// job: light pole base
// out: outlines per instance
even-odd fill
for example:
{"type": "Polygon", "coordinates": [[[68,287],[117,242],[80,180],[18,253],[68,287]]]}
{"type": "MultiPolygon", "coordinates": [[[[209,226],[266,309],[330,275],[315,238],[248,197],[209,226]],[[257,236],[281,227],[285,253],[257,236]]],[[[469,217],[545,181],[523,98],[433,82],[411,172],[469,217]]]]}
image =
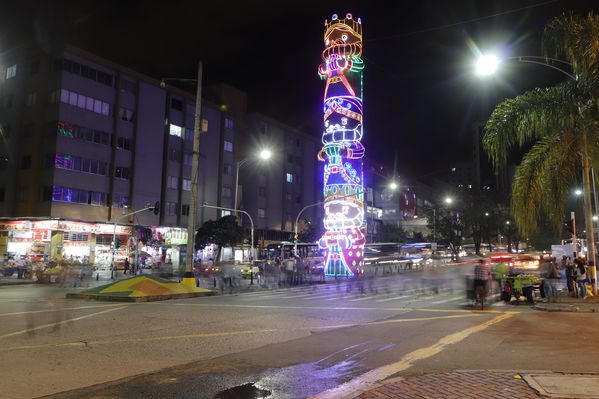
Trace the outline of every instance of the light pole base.
{"type": "Polygon", "coordinates": [[[196,287],[196,280],[194,275],[193,272],[185,272],[181,282],[182,284],[193,287],[196,287]]]}

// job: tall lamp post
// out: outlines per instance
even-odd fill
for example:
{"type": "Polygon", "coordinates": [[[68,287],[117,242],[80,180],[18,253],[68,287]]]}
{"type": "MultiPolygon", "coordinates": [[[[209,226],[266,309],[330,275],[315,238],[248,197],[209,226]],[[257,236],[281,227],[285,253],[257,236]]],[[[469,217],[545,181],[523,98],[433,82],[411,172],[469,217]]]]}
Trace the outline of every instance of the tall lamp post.
{"type": "MultiPolygon", "coordinates": [[[[236,162],[236,173],[235,184],[234,205],[233,210],[236,211],[238,207],[238,193],[239,173],[240,167],[252,159],[252,157],[248,157],[236,162]]],[[[272,157],[272,151],[268,149],[262,149],[258,154],[258,159],[266,161],[272,157]]]]}
{"type": "MultiPolygon", "coordinates": [[[[528,63],[545,66],[558,71],[574,81],[579,81],[576,76],[554,65],[555,64],[561,64],[572,67],[572,64],[566,61],[547,57],[533,56],[523,56],[509,57],[502,60],[493,55],[481,55],[477,61],[476,66],[476,73],[482,76],[494,74],[502,61],[513,60],[524,63],[528,63]]],[[[584,188],[585,223],[587,231],[587,260],[592,261],[596,268],[596,255],[594,227],[592,219],[593,213],[593,208],[591,196],[591,171],[589,155],[587,151],[583,151],[582,158],[584,188]]],[[[595,293],[597,289],[597,278],[595,281],[595,293]]]]}
{"type": "MultiPolygon", "coordinates": [[[[201,119],[202,87],[202,80],[203,64],[199,60],[196,85],[196,96],[194,122],[194,134],[192,155],[191,176],[191,185],[187,232],[188,233],[186,254],[185,271],[182,281],[183,284],[194,287],[197,285],[193,272],[194,250],[195,238],[197,199],[198,191],[199,148],[200,129],[201,119]]],[[[189,81],[193,81],[193,79],[168,79],[170,80],[189,81]]],[[[160,86],[164,87],[164,78],[160,86]]]]}

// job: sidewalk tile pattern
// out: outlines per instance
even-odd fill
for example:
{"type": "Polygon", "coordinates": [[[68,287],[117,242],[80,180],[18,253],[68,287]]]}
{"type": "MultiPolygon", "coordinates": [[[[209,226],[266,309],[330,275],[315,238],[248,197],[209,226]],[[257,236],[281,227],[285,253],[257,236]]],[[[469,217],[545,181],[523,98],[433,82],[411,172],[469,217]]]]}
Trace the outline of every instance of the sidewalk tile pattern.
{"type": "Polygon", "coordinates": [[[536,399],[541,398],[525,381],[514,377],[517,373],[482,371],[455,372],[436,374],[431,374],[407,378],[394,383],[384,385],[359,395],[356,399],[446,399],[503,399],[507,398],[530,399],[536,399]]]}

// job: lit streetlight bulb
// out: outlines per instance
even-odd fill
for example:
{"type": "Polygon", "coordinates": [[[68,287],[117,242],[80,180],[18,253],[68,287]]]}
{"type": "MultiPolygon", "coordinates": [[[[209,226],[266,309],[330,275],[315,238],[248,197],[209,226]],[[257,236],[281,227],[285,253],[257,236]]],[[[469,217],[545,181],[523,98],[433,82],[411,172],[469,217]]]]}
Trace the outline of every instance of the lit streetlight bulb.
{"type": "Polygon", "coordinates": [[[398,184],[396,182],[392,182],[389,184],[389,188],[392,190],[396,190],[398,188],[398,184]]]}
{"type": "Polygon", "coordinates": [[[259,156],[261,159],[266,160],[270,159],[272,155],[272,153],[271,151],[267,149],[264,149],[260,151],[259,156]]]}
{"type": "Polygon", "coordinates": [[[575,191],[575,195],[579,196],[582,195],[582,190],[578,189],[576,190],[575,191]]]}
{"type": "Polygon", "coordinates": [[[451,204],[453,201],[454,200],[450,197],[446,197],[448,198],[445,198],[445,203],[447,204],[451,204]]]}
{"type": "Polygon", "coordinates": [[[498,65],[500,61],[495,55],[484,55],[479,57],[476,64],[476,72],[478,75],[485,76],[493,74],[496,72],[498,65]]]}

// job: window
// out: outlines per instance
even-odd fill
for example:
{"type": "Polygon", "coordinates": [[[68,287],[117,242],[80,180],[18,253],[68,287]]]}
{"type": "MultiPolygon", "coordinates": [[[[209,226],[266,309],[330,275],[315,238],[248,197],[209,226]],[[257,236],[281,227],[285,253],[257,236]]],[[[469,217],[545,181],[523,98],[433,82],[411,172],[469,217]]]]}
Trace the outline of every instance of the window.
{"type": "Polygon", "coordinates": [[[73,156],[64,154],[48,154],[47,156],[46,163],[47,167],[52,167],[83,172],[106,176],[108,173],[108,165],[106,162],[97,160],[91,160],[73,156]],[[55,158],[52,165],[52,155],[55,158]]]}
{"type": "Polygon", "coordinates": [[[23,202],[27,201],[28,191],[28,187],[20,187],[18,192],[18,196],[17,198],[19,202],[23,202]]]}
{"type": "Polygon", "coordinates": [[[224,141],[224,150],[228,152],[232,152],[233,150],[233,143],[229,141],[224,141]]]}
{"type": "Polygon", "coordinates": [[[172,216],[177,214],[177,203],[173,202],[167,202],[167,214],[172,216]]]}
{"type": "Polygon", "coordinates": [[[7,80],[15,77],[16,76],[17,68],[17,64],[15,64],[7,68],[6,73],[6,78],[7,80]]]}
{"type": "Polygon", "coordinates": [[[118,208],[123,208],[127,206],[128,204],[128,196],[122,194],[116,193],[114,194],[113,203],[113,207],[118,208]]]}
{"type": "Polygon", "coordinates": [[[90,194],[90,202],[88,202],[92,205],[105,205],[106,203],[106,193],[96,192],[91,191],[90,194]]]}
{"type": "Polygon", "coordinates": [[[187,216],[189,215],[190,207],[188,204],[183,204],[181,207],[181,215],[183,216],[187,216]]]}
{"type": "Polygon", "coordinates": [[[34,128],[34,124],[30,123],[23,125],[23,138],[30,137],[33,135],[34,128]]]}
{"type": "Polygon", "coordinates": [[[110,133],[76,125],[65,122],[59,122],[53,121],[48,124],[48,133],[53,134],[57,132],[59,136],[83,140],[99,144],[106,145],[110,145],[110,133]]]}
{"type": "Polygon", "coordinates": [[[181,154],[180,156],[180,151],[179,151],[175,149],[171,149],[170,151],[169,149],[169,160],[177,162],[180,162],[181,154]]]}
{"type": "Polygon", "coordinates": [[[32,159],[31,155],[26,155],[21,157],[21,169],[27,169],[31,167],[31,163],[32,159]]]}
{"type": "Polygon", "coordinates": [[[179,126],[172,124],[170,124],[169,127],[169,134],[174,136],[181,137],[182,137],[182,132],[183,128],[179,126]]]}
{"type": "Polygon", "coordinates": [[[125,79],[121,79],[121,83],[120,81],[121,86],[121,90],[126,91],[130,93],[135,94],[137,90],[136,89],[136,83],[125,79]]]}
{"type": "Polygon", "coordinates": [[[232,214],[232,212],[228,210],[222,210],[221,213],[221,217],[223,217],[228,216],[232,214]]]}
{"type": "Polygon", "coordinates": [[[183,111],[183,101],[179,100],[180,99],[171,98],[171,108],[174,109],[181,111],[183,111]]]}
{"type": "Polygon", "coordinates": [[[34,91],[27,94],[26,101],[26,105],[28,106],[32,106],[36,104],[37,100],[37,92],[34,91]]]}
{"type": "Polygon", "coordinates": [[[122,120],[126,121],[133,122],[134,115],[134,111],[123,107],[120,107],[119,110],[119,118],[122,120]]]}
{"type": "Polygon", "coordinates": [[[230,175],[232,172],[232,165],[227,163],[224,163],[223,172],[226,175],[230,175]]]}
{"type": "Polygon", "coordinates": [[[183,190],[187,191],[191,191],[191,180],[189,179],[183,179],[182,184],[182,186],[183,190]]]}
{"type": "MultiPolygon", "coordinates": [[[[65,89],[60,89],[60,102],[81,108],[96,113],[107,116],[110,116],[111,112],[110,104],[106,102],[76,93],[65,89]]],[[[51,99],[55,96],[51,96],[51,99]]]]}
{"type": "Polygon", "coordinates": [[[226,117],[224,121],[224,125],[225,129],[233,129],[234,127],[234,120],[232,118],[226,117]]]}
{"type": "Polygon", "coordinates": [[[130,179],[131,175],[131,169],[127,167],[125,167],[117,166],[115,170],[115,177],[125,179],[130,179]]]}
{"type": "Polygon", "coordinates": [[[266,187],[259,187],[258,190],[258,195],[261,197],[266,197],[266,187]]]}
{"type": "Polygon", "coordinates": [[[288,183],[292,183],[293,181],[293,174],[289,173],[286,173],[286,180],[288,183]]]}
{"type": "Polygon", "coordinates": [[[174,176],[168,176],[167,179],[167,187],[173,189],[178,189],[179,183],[179,178],[174,176]]]}
{"type": "Polygon", "coordinates": [[[118,137],[117,140],[117,148],[129,151],[131,151],[132,147],[132,144],[130,139],[122,137],[118,137]]]}
{"type": "Polygon", "coordinates": [[[262,135],[267,135],[268,131],[268,125],[264,124],[261,125],[259,130],[262,135]]]}
{"type": "Polygon", "coordinates": [[[265,218],[266,216],[265,209],[261,208],[258,208],[258,217],[261,218],[265,218]]]}
{"type": "Polygon", "coordinates": [[[223,186],[222,191],[223,198],[224,197],[228,197],[228,198],[232,197],[232,191],[231,187],[225,186],[223,186]]]}
{"type": "Polygon", "coordinates": [[[194,139],[194,133],[193,129],[185,129],[185,140],[189,141],[193,141],[194,139]]]}
{"type": "Polygon", "coordinates": [[[113,85],[113,77],[110,73],[103,72],[91,67],[83,65],[73,61],[65,59],[64,60],[58,59],[54,63],[54,71],[64,70],[81,76],[88,79],[93,80],[105,85],[112,87],[113,85]]]}
{"type": "Polygon", "coordinates": [[[192,154],[190,154],[186,153],[185,155],[184,153],[184,165],[192,166],[192,154]]]}

